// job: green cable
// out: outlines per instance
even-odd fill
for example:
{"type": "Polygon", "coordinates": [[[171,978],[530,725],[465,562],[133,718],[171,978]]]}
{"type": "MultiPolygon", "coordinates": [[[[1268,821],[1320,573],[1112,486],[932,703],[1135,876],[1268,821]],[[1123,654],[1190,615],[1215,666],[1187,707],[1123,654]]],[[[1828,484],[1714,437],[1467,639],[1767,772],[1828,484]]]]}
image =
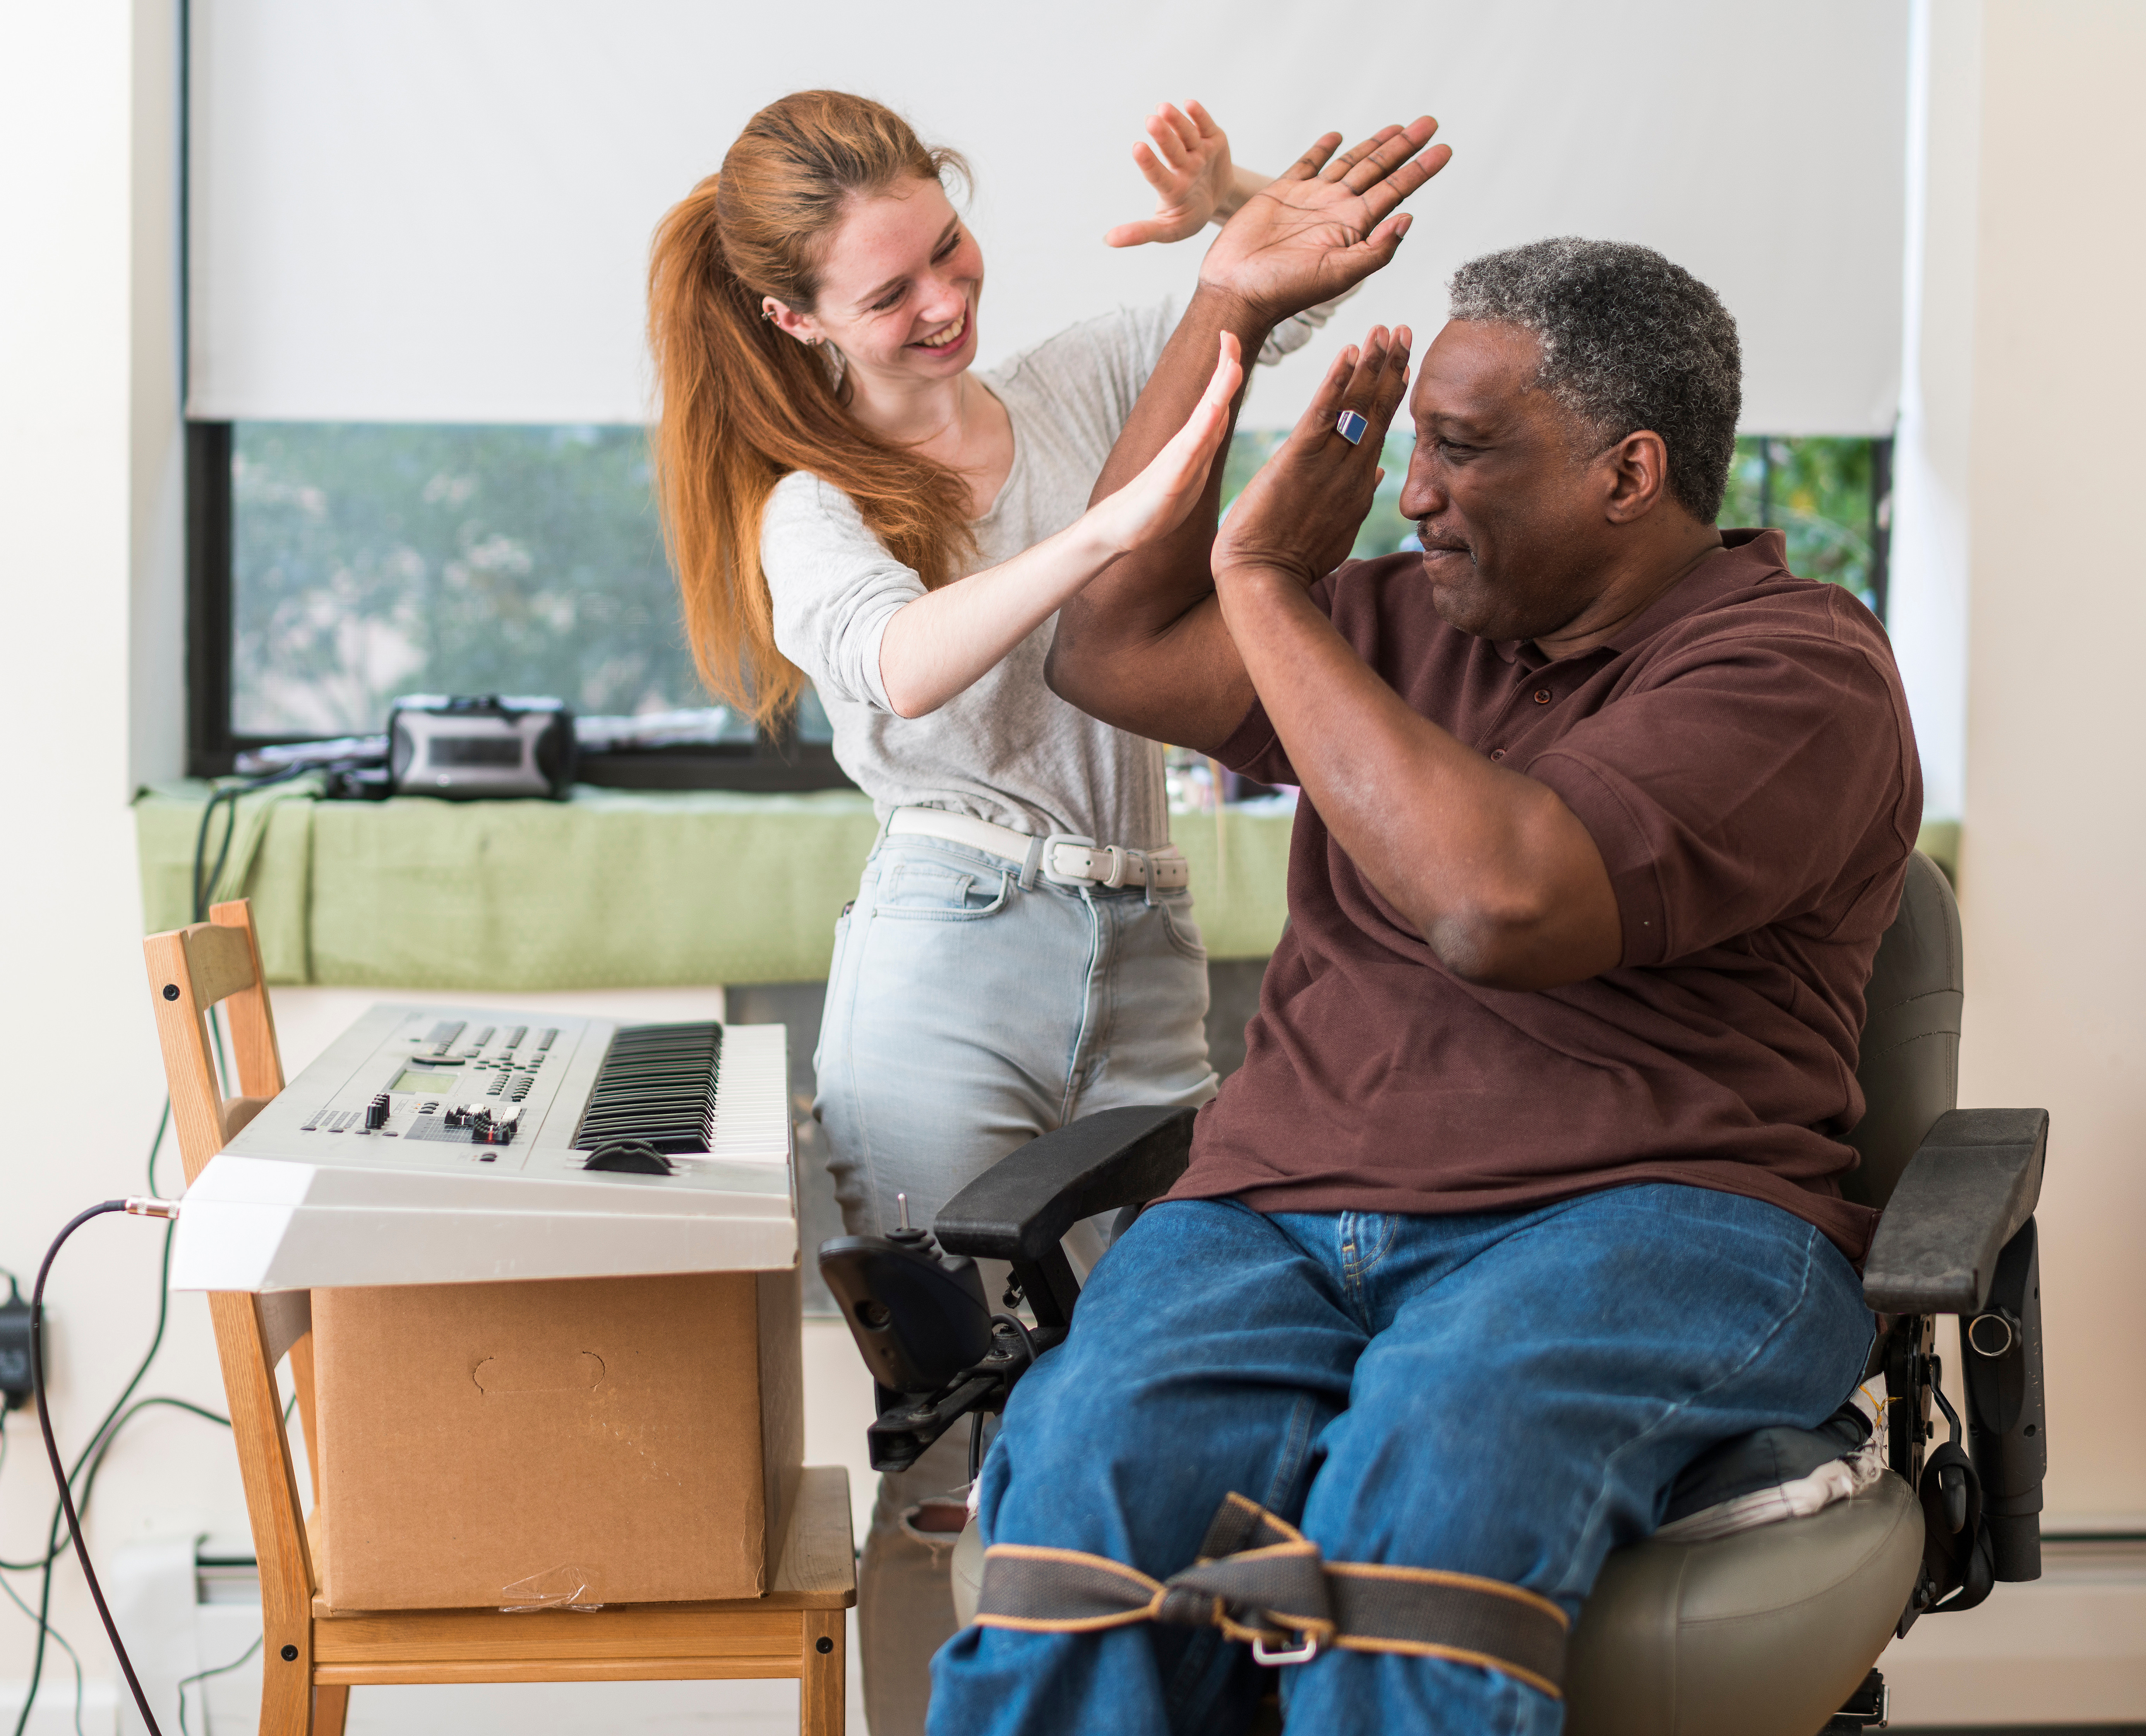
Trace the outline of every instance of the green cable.
{"type": "MultiPolygon", "coordinates": [[[[247,1650],[228,1664],[198,1672],[181,1679],[178,1684],[179,1720],[182,1736],[191,1736],[187,1718],[185,1691],[187,1687],[240,1668],[261,1649],[263,1636],[257,1636],[247,1650]]],[[[204,1736],[212,1736],[209,1725],[207,1692],[204,1689],[202,1694],[204,1736]]]]}

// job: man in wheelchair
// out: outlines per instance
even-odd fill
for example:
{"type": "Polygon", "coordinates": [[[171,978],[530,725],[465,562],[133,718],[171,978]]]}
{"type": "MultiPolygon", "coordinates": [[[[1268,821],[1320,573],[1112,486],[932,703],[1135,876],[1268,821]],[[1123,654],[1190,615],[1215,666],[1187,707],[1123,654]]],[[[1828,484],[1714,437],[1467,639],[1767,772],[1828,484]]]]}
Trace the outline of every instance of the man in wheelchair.
{"type": "MultiPolygon", "coordinates": [[[[1258,781],[1300,786],[1286,930],[1267,971],[1243,1067],[1197,1119],[1188,1168],[1094,1270],[1066,1339],[1021,1379],[980,1479],[983,1613],[936,1661],[931,1729],[946,1734],[1241,1729],[1256,1685],[1242,1638],[1283,1661],[1289,1722],[1307,1731],[1555,1732],[1562,1714],[1548,1664],[1610,1551],[1654,1529],[1679,1472],[1717,1443],[1768,1425],[1816,1426],[1858,1385],[1874,1337],[1857,1271],[1877,1214],[1844,1197],[1866,980],[1899,900],[1920,818],[1920,776],[1904,694],[1883,630],[1845,591],[1789,575],[1779,533],[1716,530],[1741,398],[1737,328],[1710,289],[1644,247],[1570,239],[1536,242],[1463,265],[1410,399],[1416,439],[1400,501],[1422,551],[1346,559],[1378,482],[1380,443],[1407,388],[1411,333],[1378,329],[1335,362],[1305,416],[1213,534],[1210,509],[1168,545],[1124,557],[1061,616],[1051,680],[1066,699],[1125,730],[1199,748],[1258,781]],[[1275,1612],[1279,1630],[1246,1634],[1230,1609],[1275,1612]]],[[[1119,486],[1191,412],[1221,347],[1252,354],[1275,323],[1390,257],[1427,126],[1332,157],[1330,142],[1231,222],[1097,490],[1119,486]]]]}

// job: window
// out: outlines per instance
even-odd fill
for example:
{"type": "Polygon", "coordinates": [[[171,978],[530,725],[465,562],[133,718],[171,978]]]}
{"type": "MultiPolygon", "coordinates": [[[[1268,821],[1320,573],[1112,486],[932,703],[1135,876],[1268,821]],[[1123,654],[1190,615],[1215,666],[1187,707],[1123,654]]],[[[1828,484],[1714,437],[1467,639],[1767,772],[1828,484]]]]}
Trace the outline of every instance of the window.
{"type": "MultiPolygon", "coordinates": [[[[377,731],[392,697],[404,691],[539,693],[561,696],[582,717],[659,719],[687,711],[690,741],[587,752],[583,773],[590,781],[639,787],[821,788],[843,786],[825,713],[810,694],[781,739],[711,711],[687,651],[651,498],[646,441],[640,427],[339,424],[247,422],[192,424],[189,451],[192,771],[217,775],[251,745],[377,731]]],[[[1783,527],[1794,571],[1844,585],[1884,616],[1890,441],[1753,437],[1740,440],[1721,523],[1783,527]]],[[[1413,528],[1398,511],[1412,439],[1405,431],[1389,436],[1383,481],[1353,551],[1369,558],[1413,545],[1413,528]]],[[[1235,435],[1226,462],[1223,497],[1230,501],[1285,436],[1250,430],[1235,435]]]]}
{"type": "Polygon", "coordinates": [[[846,783],[833,764],[826,714],[810,695],[781,740],[711,707],[692,665],[652,502],[646,437],[640,427],[257,423],[194,424],[190,434],[193,771],[227,771],[236,752],[255,744],[378,731],[393,697],[405,692],[544,694],[562,697],[581,717],[659,720],[691,741],[585,753],[584,777],[635,786],[827,787],[846,783]]]}
{"type": "Polygon", "coordinates": [[[1854,592],[1883,621],[1887,617],[1892,440],[1816,436],[1795,438],[1754,436],[1739,439],[1719,524],[1776,527],[1785,531],[1789,570],[1801,576],[1837,583],[1854,592]]]}
{"type": "MultiPolygon", "coordinates": [[[[1799,576],[1840,584],[1857,595],[1882,621],[1886,618],[1892,445],[1890,438],[1749,436],[1739,439],[1719,526],[1782,528],[1786,533],[1789,568],[1799,576]]],[[[1405,428],[1389,433],[1381,460],[1386,472],[1353,548],[1357,558],[1372,558],[1414,546],[1414,526],[1400,515],[1399,501],[1414,439],[1405,428]]],[[[1235,436],[1225,467],[1223,500],[1232,501],[1286,436],[1280,432],[1240,432],[1235,436]]]]}

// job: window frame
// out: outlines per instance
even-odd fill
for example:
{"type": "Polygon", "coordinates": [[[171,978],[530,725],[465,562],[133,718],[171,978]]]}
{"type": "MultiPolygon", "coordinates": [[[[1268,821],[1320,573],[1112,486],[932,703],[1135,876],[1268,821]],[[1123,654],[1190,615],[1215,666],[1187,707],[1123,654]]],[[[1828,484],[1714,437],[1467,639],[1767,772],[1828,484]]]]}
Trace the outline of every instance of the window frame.
{"type": "MultiPolygon", "coordinates": [[[[239,754],[261,747],[323,738],[297,734],[242,735],[232,729],[235,555],[232,476],[233,427],[230,422],[187,420],[185,432],[187,773],[199,779],[231,775],[239,754]]],[[[585,753],[578,757],[577,782],[641,791],[713,789],[769,793],[854,789],[827,744],[796,741],[793,731],[761,731],[752,743],[673,746],[585,753]]]]}

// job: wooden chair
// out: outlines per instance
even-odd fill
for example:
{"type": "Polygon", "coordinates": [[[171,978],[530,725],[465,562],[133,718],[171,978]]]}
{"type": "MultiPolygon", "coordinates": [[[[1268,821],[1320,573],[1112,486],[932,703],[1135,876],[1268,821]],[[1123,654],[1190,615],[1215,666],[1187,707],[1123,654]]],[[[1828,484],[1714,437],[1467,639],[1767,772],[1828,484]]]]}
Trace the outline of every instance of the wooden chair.
{"type": "MultiPolygon", "coordinates": [[[[856,1601],[847,1475],[841,1468],[806,1469],[786,1541],[764,1598],[716,1602],[611,1606],[592,1612],[513,1614],[478,1609],[336,1614],[317,1595],[323,1539],[302,1515],[275,1369],[287,1354],[315,1489],[320,1486],[308,1292],[208,1296],[259,1567],[264,1628],[261,1730],[272,1736],[341,1736],[350,1688],[360,1684],[791,1678],[799,1680],[802,1736],[840,1736],[845,1723],[845,1609],[856,1601]]],[[[187,1183],[284,1085],[274,1024],[247,900],[214,905],[210,921],[146,940],[148,979],[187,1183]],[[214,1005],[224,1003],[240,1095],[222,1097],[205,1019],[214,1005]]]]}

